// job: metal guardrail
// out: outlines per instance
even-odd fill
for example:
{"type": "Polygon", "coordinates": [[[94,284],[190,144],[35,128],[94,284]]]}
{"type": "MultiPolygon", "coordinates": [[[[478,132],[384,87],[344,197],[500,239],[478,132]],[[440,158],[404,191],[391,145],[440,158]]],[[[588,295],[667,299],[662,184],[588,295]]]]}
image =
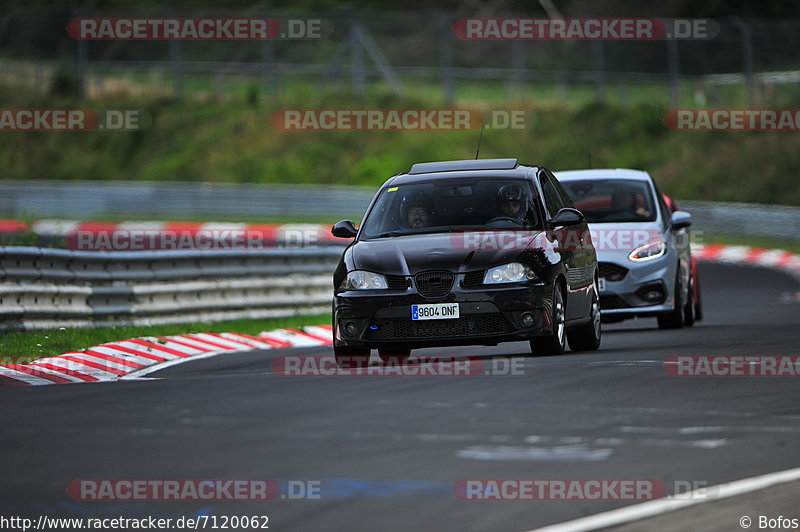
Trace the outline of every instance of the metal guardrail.
{"type": "Polygon", "coordinates": [[[0,181],[0,217],[13,218],[73,218],[82,220],[95,218],[131,216],[139,219],[143,216],[162,217],[166,212],[174,220],[185,218],[195,219],[199,216],[232,218],[265,217],[306,217],[314,215],[349,217],[363,214],[374,194],[376,188],[333,185],[254,185],[222,183],[132,182],[111,181],[107,182],[42,180],[34,182],[26,181],[0,181]]]}
{"type": "Polygon", "coordinates": [[[277,317],[329,312],[332,293],[332,274],[341,252],[341,248],[198,251],[119,252],[93,252],[21,247],[1,247],[0,253],[0,329],[41,329],[61,326],[94,327],[129,324],[183,323],[197,321],[218,321],[226,319],[277,317]]]}
{"type": "MultiPolygon", "coordinates": [[[[256,185],[195,183],[56,181],[0,181],[0,218],[74,218],[80,220],[107,217],[117,219],[128,215],[138,220],[145,216],[161,217],[168,212],[171,219],[206,217],[209,222],[216,217],[231,218],[233,213],[237,217],[291,217],[326,216],[334,219],[348,217],[359,218],[365,211],[375,192],[375,188],[339,185],[256,185]]],[[[714,234],[762,236],[794,240],[800,239],[800,207],[726,202],[692,201],[677,199],[679,206],[693,214],[695,230],[714,234]]]]}
{"type": "Polygon", "coordinates": [[[724,202],[689,201],[677,200],[679,207],[691,213],[693,218],[692,228],[695,233],[701,231],[708,234],[721,235],[760,236],[788,240],[800,240],[800,207],[744,203],[724,202]]]}

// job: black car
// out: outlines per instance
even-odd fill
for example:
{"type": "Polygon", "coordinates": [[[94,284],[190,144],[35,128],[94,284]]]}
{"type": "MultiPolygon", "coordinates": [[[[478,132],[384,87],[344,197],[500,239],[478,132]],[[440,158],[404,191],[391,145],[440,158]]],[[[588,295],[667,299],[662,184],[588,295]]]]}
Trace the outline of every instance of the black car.
{"type": "Polygon", "coordinates": [[[486,159],[415,164],[408,173],[392,176],[375,195],[358,230],[349,219],[333,225],[333,236],[356,239],[345,250],[334,274],[333,324],[335,356],[341,367],[365,367],[373,347],[385,362],[405,360],[413,348],[462,345],[495,345],[499,342],[529,340],[534,354],[563,354],[568,337],[571,350],[596,350],[601,338],[596,255],[583,217],[550,171],[541,167],[518,164],[516,159],[486,159]],[[565,235],[579,235],[581,245],[565,244],[565,235]]]}

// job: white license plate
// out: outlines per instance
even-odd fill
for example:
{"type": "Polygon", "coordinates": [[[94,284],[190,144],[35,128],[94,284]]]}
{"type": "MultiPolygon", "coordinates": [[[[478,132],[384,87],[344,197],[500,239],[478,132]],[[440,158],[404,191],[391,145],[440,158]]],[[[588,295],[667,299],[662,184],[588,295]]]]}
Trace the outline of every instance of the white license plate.
{"type": "Polygon", "coordinates": [[[605,278],[599,278],[598,281],[598,291],[602,292],[606,290],[606,282],[605,278]]]}
{"type": "Polygon", "coordinates": [[[459,318],[459,303],[453,304],[433,304],[413,305],[411,306],[412,314],[412,320],[450,319],[459,318]]]}

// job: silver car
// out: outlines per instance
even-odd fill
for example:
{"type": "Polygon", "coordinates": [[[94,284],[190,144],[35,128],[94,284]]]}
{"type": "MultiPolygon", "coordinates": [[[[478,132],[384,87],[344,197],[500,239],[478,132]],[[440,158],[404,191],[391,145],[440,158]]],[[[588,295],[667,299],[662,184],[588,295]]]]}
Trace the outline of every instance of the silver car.
{"type": "Polygon", "coordinates": [[[598,260],[601,315],[604,322],[615,322],[634,317],[657,317],[659,328],[678,328],[694,324],[693,285],[692,265],[688,229],[692,222],[691,214],[683,211],[671,212],[652,178],[647,172],[627,169],[591,169],[559,172],[555,174],[570,196],[577,209],[583,213],[589,225],[598,260]]]}

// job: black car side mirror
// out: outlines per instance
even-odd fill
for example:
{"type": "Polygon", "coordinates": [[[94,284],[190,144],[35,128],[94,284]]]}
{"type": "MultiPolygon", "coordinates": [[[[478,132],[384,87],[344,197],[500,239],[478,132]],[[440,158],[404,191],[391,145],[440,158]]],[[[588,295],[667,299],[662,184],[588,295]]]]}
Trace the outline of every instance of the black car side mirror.
{"type": "Polygon", "coordinates": [[[357,234],[357,229],[354,224],[351,220],[343,220],[338,222],[332,227],[331,232],[333,236],[341,238],[354,238],[357,234]]]}
{"type": "Polygon", "coordinates": [[[682,229],[688,227],[692,224],[692,217],[690,213],[683,211],[678,210],[672,213],[670,221],[672,230],[677,230],[682,229]]]}
{"type": "Polygon", "coordinates": [[[549,221],[552,227],[572,226],[582,223],[585,219],[583,214],[576,209],[568,208],[563,208],[557,212],[555,216],[549,221]]]}

